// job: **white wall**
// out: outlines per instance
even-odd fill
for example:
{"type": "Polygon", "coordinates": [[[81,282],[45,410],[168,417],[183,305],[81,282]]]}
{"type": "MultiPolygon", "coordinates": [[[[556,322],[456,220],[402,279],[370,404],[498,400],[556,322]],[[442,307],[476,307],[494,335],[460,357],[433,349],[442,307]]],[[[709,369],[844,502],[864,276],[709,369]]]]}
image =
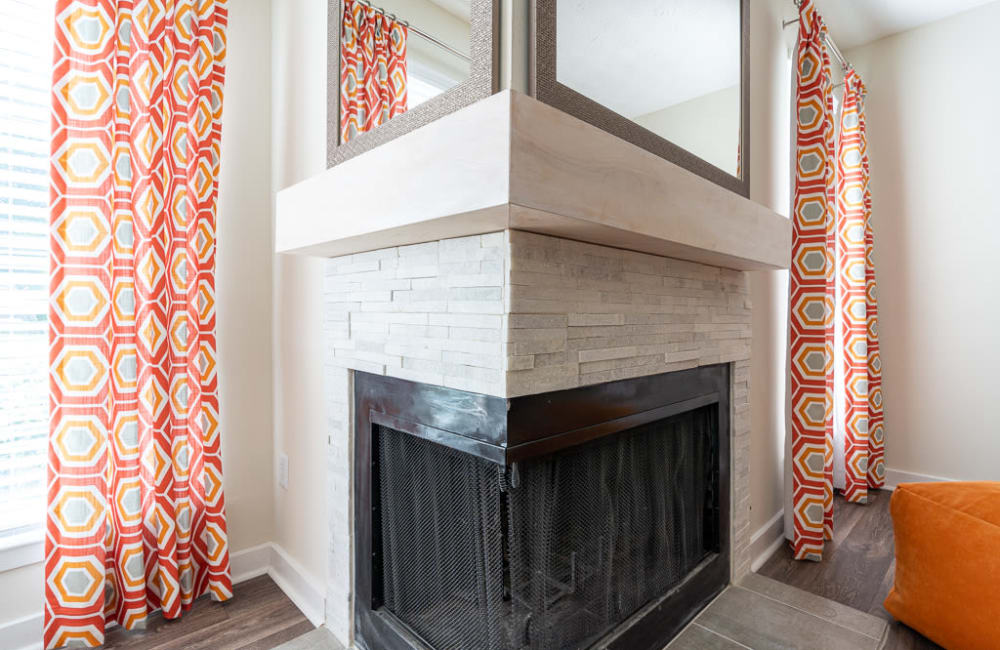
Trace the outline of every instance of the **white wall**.
{"type": "Polygon", "coordinates": [[[845,52],[868,87],[866,105],[872,180],[876,276],[879,283],[880,336],[887,449],[887,469],[957,479],[1000,479],[1000,433],[992,411],[1000,385],[1000,314],[997,246],[1000,242],[1000,204],[994,194],[1000,175],[1000,131],[995,123],[1000,94],[996,67],[1000,57],[1000,2],[979,8],[845,52]]]}
{"type": "MultiPolygon", "coordinates": [[[[273,445],[275,457],[283,453],[289,457],[289,489],[279,487],[273,470],[261,475],[261,481],[273,490],[275,529],[274,539],[303,569],[322,594],[326,580],[329,533],[327,528],[326,491],[327,429],[323,395],[321,305],[323,260],[316,258],[268,254],[273,261],[274,436],[273,445]]],[[[326,0],[275,0],[272,4],[273,38],[271,117],[270,131],[272,154],[270,188],[272,214],[274,192],[326,170],[327,8],[326,0]]]]}
{"type": "Polygon", "coordinates": [[[738,85],[710,93],[652,112],[631,118],[637,123],[721,169],[735,176],[739,149],[740,125],[740,90],[738,85]]]}
{"type": "Polygon", "coordinates": [[[268,187],[270,168],[270,142],[267,136],[270,126],[270,0],[242,0],[229,5],[228,45],[222,131],[216,288],[222,445],[225,495],[231,553],[274,539],[274,502],[270,486],[260,478],[269,475],[272,467],[271,332],[271,216],[268,187]]]}
{"type": "MultiPolygon", "coordinates": [[[[757,532],[783,508],[784,400],[787,315],[787,271],[749,273],[752,305],[751,394],[751,447],[750,476],[751,502],[751,530],[757,532]]],[[[785,0],[767,0],[750,3],[749,10],[751,84],[750,89],[750,154],[748,162],[751,185],[750,198],[786,216],[789,206],[789,183],[790,57],[779,21],[793,6],[785,0]]]]}

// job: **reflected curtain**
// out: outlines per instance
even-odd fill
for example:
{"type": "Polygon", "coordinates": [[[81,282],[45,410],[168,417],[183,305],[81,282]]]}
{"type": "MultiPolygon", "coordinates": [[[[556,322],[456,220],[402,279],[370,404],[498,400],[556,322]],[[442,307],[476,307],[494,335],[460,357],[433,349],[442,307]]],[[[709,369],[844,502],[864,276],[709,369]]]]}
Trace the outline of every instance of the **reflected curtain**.
{"type": "Polygon", "coordinates": [[[867,489],[884,485],[884,430],[882,418],[881,361],[878,342],[877,291],[872,254],[871,200],[864,105],[865,86],[856,71],[849,69],[846,74],[837,153],[837,226],[838,296],[843,359],[844,431],[844,497],[848,502],[867,503],[867,489]]]}
{"type": "Polygon", "coordinates": [[[222,486],[215,339],[215,234],[227,17],[226,0],[176,0],[166,3],[123,0],[57,0],[52,104],[50,338],[50,424],[45,565],[44,644],[48,649],[65,645],[101,645],[108,621],[130,629],[142,628],[150,611],[160,607],[165,618],[176,618],[203,592],[223,601],[232,595],[222,486]]]}
{"type": "Polygon", "coordinates": [[[368,131],[407,110],[407,69],[406,54],[408,29],[402,22],[356,0],[343,0],[343,13],[340,46],[340,117],[341,143],[347,142],[358,134],[368,131]]]}
{"type": "Polygon", "coordinates": [[[833,397],[833,346],[835,165],[833,103],[830,61],[825,45],[826,26],[810,0],[800,2],[795,96],[794,185],[792,220],[792,254],[789,281],[790,301],[789,358],[790,364],[793,539],[794,556],[798,559],[821,560],[824,540],[832,537],[833,397]]]}

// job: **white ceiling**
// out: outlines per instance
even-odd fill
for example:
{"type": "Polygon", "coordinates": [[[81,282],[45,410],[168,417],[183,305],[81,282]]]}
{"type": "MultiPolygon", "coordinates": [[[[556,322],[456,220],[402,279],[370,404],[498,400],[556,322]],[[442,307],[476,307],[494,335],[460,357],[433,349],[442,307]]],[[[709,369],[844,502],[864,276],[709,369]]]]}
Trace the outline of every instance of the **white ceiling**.
{"type": "MultiPolygon", "coordinates": [[[[835,42],[842,51],[853,47],[871,42],[892,34],[911,29],[988,3],[994,0],[815,0],[815,4],[826,22],[835,42]]],[[[789,0],[789,14],[794,16],[796,12],[793,3],[789,0]]]]}
{"type": "Polygon", "coordinates": [[[612,2],[608,0],[558,0],[557,9],[557,80],[627,117],[635,117],[735,85],[739,78],[739,0],[632,0],[628,2],[612,2]]]}

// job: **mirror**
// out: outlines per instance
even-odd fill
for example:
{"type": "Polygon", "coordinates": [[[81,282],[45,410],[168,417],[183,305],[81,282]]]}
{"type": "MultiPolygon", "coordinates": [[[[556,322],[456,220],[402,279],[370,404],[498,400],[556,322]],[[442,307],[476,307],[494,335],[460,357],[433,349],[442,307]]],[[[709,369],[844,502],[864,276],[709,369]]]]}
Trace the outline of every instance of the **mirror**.
{"type": "Polygon", "coordinates": [[[330,84],[329,123],[335,130],[328,157],[330,164],[334,164],[490,94],[496,83],[493,29],[499,0],[330,0],[330,30],[336,30],[330,46],[330,79],[338,81],[330,84]]]}
{"type": "Polygon", "coordinates": [[[537,40],[535,44],[535,90],[536,97],[736,191],[747,192],[739,158],[747,156],[742,80],[744,76],[743,0],[635,0],[625,3],[608,0],[536,0],[537,40]]]}
{"type": "Polygon", "coordinates": [[[469,77],[470,69],[471,0],[372,0],[369,4],[374,13],[379,13],[404,24],[406,28],[405,60],[407,72],[407,110],[411,110],[426,101],[456,86],[469,77]]]}

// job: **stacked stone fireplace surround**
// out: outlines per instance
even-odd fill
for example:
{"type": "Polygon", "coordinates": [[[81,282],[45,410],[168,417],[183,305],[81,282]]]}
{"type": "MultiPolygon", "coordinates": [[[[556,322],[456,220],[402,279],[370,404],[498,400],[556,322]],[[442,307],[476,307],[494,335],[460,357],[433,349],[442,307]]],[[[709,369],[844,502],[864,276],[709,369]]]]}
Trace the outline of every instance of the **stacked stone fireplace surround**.
{"type": "Polygon", "coordinates": [[[382,249],[327,260],[324,289],[325,366],[328,419],[328,509],[331,537],[325,623],[339,638],[348,640],[352,623],[352,425],[353,419],[352,370],[361,371],[501,397],[517,397],[721,363],[731,363],[731,534],[732,580],[737,580],[750,571],[749,488],[749,374],[751,306],[744,272],[520,231],[509,231],[382,249]]]}

